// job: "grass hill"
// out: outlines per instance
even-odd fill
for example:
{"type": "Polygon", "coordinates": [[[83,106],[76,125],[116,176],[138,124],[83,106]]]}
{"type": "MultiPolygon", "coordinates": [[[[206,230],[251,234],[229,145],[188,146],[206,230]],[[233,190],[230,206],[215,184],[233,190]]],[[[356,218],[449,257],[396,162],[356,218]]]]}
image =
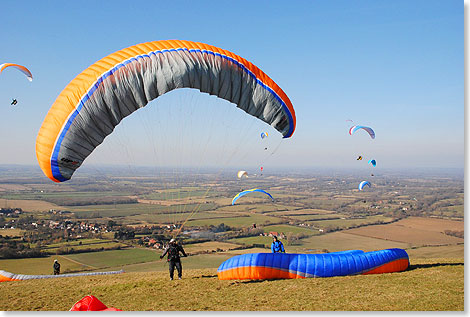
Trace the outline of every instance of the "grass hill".
{"type": "Polygon", "coordinates": [[[117,275],[76,277],[72,278],[36,280],[0,283],[0,311],[37,311],[60,311],[69,310],[75,302],[87,295],[94,295],[109,307],[114,307],[128,311],[464,311],[464,259],[451,259],[412,259],[410,269],[404,272],[389,274],[289,280],[262,280],[222,281],[217,278],[216,269],[184,269],[182,280],[169,281],[167,271],[141,272],[131,272],[117,275]]]}

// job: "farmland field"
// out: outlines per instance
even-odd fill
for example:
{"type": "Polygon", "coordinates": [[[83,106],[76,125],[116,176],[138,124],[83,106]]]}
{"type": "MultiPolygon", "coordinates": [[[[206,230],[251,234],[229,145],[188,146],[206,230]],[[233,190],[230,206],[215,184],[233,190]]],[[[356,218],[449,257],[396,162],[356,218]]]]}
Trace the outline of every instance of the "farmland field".
{"type": "MultiPolygon", "coordinates": [[[[401,248],[407,252],[412,263],[424,263],[422,267],[436,273],[448,270],[449,278],[463,265],[464,251],[464,223],[460,217],[463,204],[462,183],[449,181],[449,192],[436,198],[435,187],[421,187],[422,182],[408,184],[407,193],[403,188],[377,184],[373,192],[358,192],[340,187],[353,185],[355,179],[343,182],[325,177],[298,179],[294,183],[284,183],[290,178],[274,177],[253,181],[256,186],[268,188],[273,185],[274,203],[262,195],[245,196],[232,206],[232,197],[240,188],[240,181],[220,180],[214,183],[210,195],[204,195],[202,188],[185,186],[179,195],[176,189],[165,190],[157,178],[135,176],[131,178],[117,177],[112,181],[77,183],[68,183],[55,192],[56,185],[33,183],[0,185],[2,202],[10,207],[22,208],[26,213],[4,215],[3,220],[17,229],[0,229],[0,235],[6,238],[5,243],[15,243],[24,248],[40,247],[43,252],[56,252],[65,254],[35,258],[0,259],[0,269],[20,274],[51,274],[53,259],[58,259],[62,266],[62,273],[122,270],[135,277],[167,279],[168,263],[158,257],[163,253],[162,245],[175,235],[190,256],[182,259],[184,271],[183,276],[193,281],[216,279],[216,271],[222,262],[236,255],[250,253],[269,253],[272,238],[269,233],[285,234],[281,238],[287,253],[320,253],[353,250],[373,251],[389,248],[401,248]],[[74,203],[89,204],[63,207],[51,202],[71,199],[76,194],[74,203]],[[36,221],[35,226],[29,225],[23,229],[16,228],[20,220],[36,221]],[[136,235],[127,239],[122,233],[135,231],[136,235]],[[47,243],[36,241],[41,235],[47,239],[47,243]],[[431,268],[426,266],[427,261],[434,261],[431,268]],[[93,231],[88,229],[83,225],[93,225],[93,231]],[[132,199],[133,203],[121,203],[127,199],[132,199]],[[48,190],[41,193],[42,187],[48,190]]],[[[371,287],[387,276],[369,279],[371,287]]],[[[350,286],[354,294],[361,291],[358,285],[350,286]]],[[[414,304],[403,304],[400,308],[421,307],[414,304]]],[[[330,301],[326,308],[341,307],[330,301]]],[[[349,277],[338,281],[348,283],[349,277]]],[[[414,272],[425,274],[414,267],[414,272]]],[[[265,282],[250,284],[255,287],[265,282]]],[[[457,276],[456,285],[462,281],[457,276]]],[[[388,285],[395,285],[392,278],[388,285]]],[[[246,285],[238,282],[230,285],[246,285]]]]}
{"type": "Polygon", "coordinates": [[[352,229],[345,231],[346,233],[376,238],[390,241],[405,242],[414,245],[438,245],[464,243],[464,239],[447,235],[442,232],[448,228],[461,228],[463,231],[463,222],[458,222],[446,220],[430,219],[414,219],[410,220],[406,219],[396,223],[385,225],[370,226],[352,229]],[[440,224],[441,226],[436,226],[436,224],[440,224]],[[430,224],[428,228],[426,225],[430,224]]]}
{"type": "Polygon", "coordinates": [[[30,199],[32,200],[16,199],[4,199],[0,198],[0,207],[9,207],[20,208],[24,211],[28,212],[37,211],[48,211],[51,209],[63,209],[63,207],[57,205],[46,201],[38,200],[30,199]]]}

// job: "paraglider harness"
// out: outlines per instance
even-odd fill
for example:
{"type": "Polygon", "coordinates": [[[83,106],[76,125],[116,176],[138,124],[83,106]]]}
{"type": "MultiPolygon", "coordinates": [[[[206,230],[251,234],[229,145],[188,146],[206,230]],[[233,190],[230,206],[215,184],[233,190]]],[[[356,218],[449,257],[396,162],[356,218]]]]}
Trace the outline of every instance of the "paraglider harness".
{"type": "Polygon", "coordinates": [[[179,249],[179,245],[170,245],[168,251],[168,261],[175,261],[180,260],[179,249]]]}
{"type": "Polygon", "coordinates": [[[179,252],[183,252],[183,256],[187,256],[183,249],[180,245],[176,244],[169,244],[168,248],[165,253],[161,256],[163,258],[166,253],[168,253],[168,257],[167,260],[168,262],[173,261],[180,261],[180,257],[179,252]]]}

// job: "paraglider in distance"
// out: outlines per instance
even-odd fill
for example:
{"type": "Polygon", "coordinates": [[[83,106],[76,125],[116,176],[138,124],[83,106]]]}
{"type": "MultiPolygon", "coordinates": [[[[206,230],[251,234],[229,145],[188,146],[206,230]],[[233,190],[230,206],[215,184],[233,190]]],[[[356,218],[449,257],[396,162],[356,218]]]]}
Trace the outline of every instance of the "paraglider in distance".
{"type": "Polygon", "coordinates": [[[5,69],[8,67],[11,67],[20,71],[25,75],[26,75],[28,80],[31,82],[33,79],[33,77],[30,71],[24,66],[16,64],[10,63],[3,63],[5,64],[0,64],[0,73],[5,69]]]}
{"type": "Polygon", "coordinates": [[[372,164],[375,168],[376,164],[376,160],[374,159],[372,159],[368,161],[368,164],[372,164]]]}
{"type": "Polygon", "coordinates": [[[268,137],[268,133],[266,132],[262,132],[261,135],[261,139],[267,138],[268,137]]]}
{"type": "Polygon", "coordinates": [[[362,160],[362,156],[358,156],[357,160],[362,160]]]}
{"type": "Polygon", "coordinates": [[[389,249],[369,252],[365,252],[361,250],[353,250],[321,254],[301,254],[279,253],[255,253],[239,255],[228,259],[219,266],[217,272],[219,280],[244,279],[285,279],[308,278],[342,276],[364,274],[375,274],[399,272],[406,270],[409,265],[409,257],[405,250],[393,248],[389,249]]]}
{"type": "Polygon", "coordinates": [[[245,171],[238,171],[237,176],[240,180],[242,177],[246,177],[246,178],[248,177],[248,173],[245,171]]]}
{"type": "Polygon", "coordinates": [[[273,197],[267,192],[261,189],[255,188],[253,189],[251,189],[243,191],[239,193],[235,196],[233,197],[232,201],[232,205],[234,205],[237,200],[241,197],[246,196],[244,195],[249,194],[255,192],[260,192],[265,194],[270,197],[272,201],[274,201],[273,197]]]}
{"type": "Polygon", "coordinates": [[[365,187],[364,186],[368,185],[367,186],[371,187],[371,186],[370,182],[366,181],[363,181],[359,184],[358,189],[361,190],[365,187]]]}
{"type": "Polygon", "coordinates": [[[142,43],[120,50],[100,60],[85,70],[70,82],[60,94],[50,109],[39,131],[36,141],[36,155],[40,166],[45,175],[55,182],[69,181],[75,171],[94,150],[114,129],[123,119],[138,109],[144,107],[152,100],[170,91],[180,88],[193,88],[229,101],[247,113],[272,126],[285,138],[291,137],[295,131],[296,121],[295,112],[291,102],[285,93],[272,79],[256,66],[245,59],[230,52],[210,45],[190,41],[171,40],[142,43]]]}
{"type": "Polygon", "coordinates": [[[12,99],[11,105],[16,105],[17,104],[17,100],[16,99],[12,99]]]}
{"type": "Polygon", "coordinates": [[[356,126],[351,127],[349,131],[350,136],[351,135],[354,134],[357,130],[362,129],[366,131],[370,136],[373,139],[375,139],[375,133],[372,128],[364,126],[354,125],[356,126]]]}

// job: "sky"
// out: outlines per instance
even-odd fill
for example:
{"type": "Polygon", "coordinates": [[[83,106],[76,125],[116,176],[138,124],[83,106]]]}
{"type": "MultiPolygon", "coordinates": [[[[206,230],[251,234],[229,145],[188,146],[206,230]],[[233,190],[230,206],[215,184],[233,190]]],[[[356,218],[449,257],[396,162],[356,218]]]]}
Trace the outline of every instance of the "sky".
{"type": "MultiPolygon", "coordinates": [[[[269,165],[295,168],[322,167],[354,168],[358,166],[357,155],[377,159],[378,167],[399,168],[464,168],[464,7],[462,1],[376,1],[311,1],[182,1],[8,1],[2,4],[0,23],[0,63],[11,62],[28,66],[35,79],[30,83],[18,72],[7,70],[0,74],[0,164],[37,164],[35,149],[36,136],[51,105],[69,82],[82,71],[98,60],[120,49],[143,42],[171,39],[182,39],[206,43],[231,51],[254,63],[272,78],[288,95],[296,111],[297,127],[292,138],[270,142],[269,165]],[[362,130],[351,136],[347,133],[352,122],[374,128],[377,137],[373,141],[362,130]],[[9,105],[13,97],[19,102],[15,108],[9,105]]],[[[218,161],[225,143],[237,143],[237,131],[260,133],[264,126],[213,98],[183,92],[159,98],[140,114],[126,118],[111,136],[87,159],[89,164],[146,164],[148,156],[167,152],[160,145],[148,145],[142,135],[147,133],[154,144],[166,142],[172,146],[178,143],[186,158],[191,156],[186,149],[202,152],[218,161]],[[199,124],[173,123],[180,116],[172,112],[181,100],[194,110],[197,105],[213,104],[225,110],[217,114],[209,109],[204,114],[192,111],[199,124]],[[206,121],[220,123],[208,134],[211,140],[203,144],[188,141],[190,136],[198,136],[206,121]],[[235,133],[229,138],[223,139],[221,131],[235,133]],[[161,109],[169,105],[173,106],[165,114],[161,109]],[[184,126],[186,130],[179,134],[180,129],[170,129],[184,126]]],[[[258,139],[245,136],[238,148],[247,161],[256,161],[259,154],[251,146],[261,146],[258,139]]],[[[168,153],[168,159],[172,162],[176,158],[168,153]]],[[[265,157],[254,164],[264,164],[265,157]]]]}

